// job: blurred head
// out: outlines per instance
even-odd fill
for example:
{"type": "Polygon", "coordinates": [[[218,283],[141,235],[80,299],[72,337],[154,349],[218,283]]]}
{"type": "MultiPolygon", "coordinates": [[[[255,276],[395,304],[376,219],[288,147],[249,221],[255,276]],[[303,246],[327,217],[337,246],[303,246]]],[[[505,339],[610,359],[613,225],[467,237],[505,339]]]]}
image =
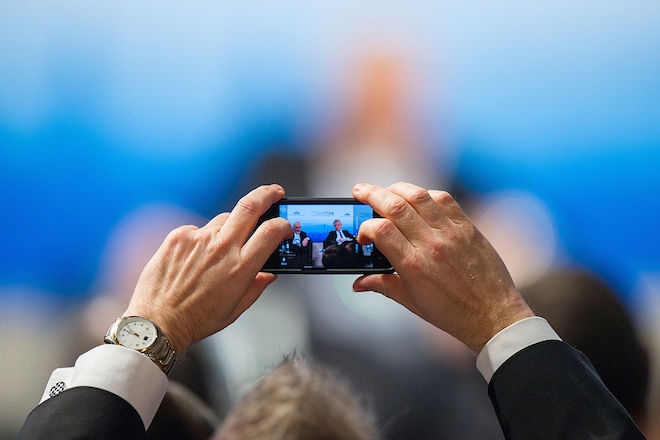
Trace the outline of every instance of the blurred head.
{"type": "Polygon", "coordinates": [[[628,312],[614,291],[600,279],[589,273],[573,270],[549,273],[523,290],[523,295],[536,314],[547,319],[562,339],[574,346],[588,357],[604,383],[628,411],[638,424],[643,424],[645,420],[649,378],[649,359],[637,336],[633,322],[628,312]]]}
{"type": "Polygon", "coordinates": [[[264,375],[247,394],[242,397],[229,414],[213,440],[300,440],[307,439],[342,440],[374,440],[378,438],[372,415],[363,408],[351,391],[347,383],[329,370],[317,364],[294,357],[283,361],[280,365],[264,375]]]}
{"type": "Polygon", "coordinates": [[[341,220],[337,219],[333,222],[335,230],[341,230],[342,226],[341,220]]]}
{"type": "Polygon", "coordinates": [[[345,242],[339,245],[333,244],[324,249],[322,260],[322,265],[326,268],[353,268],[358,265],[360,256],[355,251],[355,244],[352,242],[345,242]]]}
{"type": "Polygon", "coordinates": [[[300,222],[295,222],[293,225],[293,231],[297,233],[299,233],[301,230],[301,226],[300,222]]]}
{"type": "Polygon", "coordinates": [[[218,425],[219,419],[212,409],[203,402],[200,398],[184,385],[171,380],[167,392],[148,430],[147,435],[150,440],[177,440],[181,439],[194,440],[204,440],[210,437],[218,425]]]}

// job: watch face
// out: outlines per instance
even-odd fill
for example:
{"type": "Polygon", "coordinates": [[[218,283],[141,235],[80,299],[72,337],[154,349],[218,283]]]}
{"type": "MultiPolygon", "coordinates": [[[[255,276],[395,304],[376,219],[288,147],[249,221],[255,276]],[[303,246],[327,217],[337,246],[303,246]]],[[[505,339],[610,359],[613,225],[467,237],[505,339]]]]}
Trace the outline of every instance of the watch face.
{"type": "Polygon", "coordinates": [[[129,318],[122,322],[116,333],[116,338],[119,344],[126,347],[141,351],[151,346],[157,338],[157,328],[149,321],[139,317],[132,317],[134,318],[129,318]]]}

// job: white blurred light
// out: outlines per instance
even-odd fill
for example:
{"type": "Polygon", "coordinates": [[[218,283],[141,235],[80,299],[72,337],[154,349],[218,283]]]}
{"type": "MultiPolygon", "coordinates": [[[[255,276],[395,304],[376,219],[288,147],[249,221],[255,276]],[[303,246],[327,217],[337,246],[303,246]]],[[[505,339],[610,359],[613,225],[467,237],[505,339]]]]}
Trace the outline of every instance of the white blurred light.
{"type": "Polygon", "coordinates": [[[501,256],[509,271],[515,283],[520,286],[533,282],[547,271],[555,260],[557,247],[556,228],[551,213],[542,200],[530,193],[521,191],[496,193],[483,200],[471,215],[472,219],[479,229],[487,238],[501,256]]]}

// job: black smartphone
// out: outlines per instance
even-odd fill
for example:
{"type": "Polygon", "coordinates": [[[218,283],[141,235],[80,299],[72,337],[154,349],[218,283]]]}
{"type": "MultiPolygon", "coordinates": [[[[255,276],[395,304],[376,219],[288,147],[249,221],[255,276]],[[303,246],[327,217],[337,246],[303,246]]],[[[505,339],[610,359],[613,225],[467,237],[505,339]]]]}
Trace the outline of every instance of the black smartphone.
{"type": "Polygon", "coordinates": [[[280,243],[279,247],[269,258],[262,270],[270,273],[315,274],[345,274],[390,273],[394,271],[390,263],[374,245],[360,245],[357,241],[357,236],[360,225],[366,220],[380,216],[369,206],[351,198],[285,198],[272,206],[260,219],[260,223],[270,218],[281,217],[289,221],[294,232],[293,237],[280,243]]]}

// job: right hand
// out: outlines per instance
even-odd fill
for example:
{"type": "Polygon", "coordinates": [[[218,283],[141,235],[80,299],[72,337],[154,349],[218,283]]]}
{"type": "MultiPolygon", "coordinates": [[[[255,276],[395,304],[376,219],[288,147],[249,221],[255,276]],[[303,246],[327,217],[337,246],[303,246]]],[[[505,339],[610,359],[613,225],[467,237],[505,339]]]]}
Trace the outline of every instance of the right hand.
{"type": "Polygon", "coordinates": [[[363,245],[374,243],[393,265],[396,274],[374,274],[362,276],[356,280],[353,287],[355,291],[376,291],[398,302],[425,320],[459,339],[474,351],[479,352],[490,338],[507,326],[521,319],[534,315],[517,290],[502,260],[487,240],[476,228],[449,194],[441,191],[429,191],[408,183],[398,183],[386,188],[363,184],[354,186],[353,194],[356,199],[370,206],[384,218],[367,220],[361,225],[357,241],[363,245]]]}
{"type": "Polygon", "coordinates": [[[124,316],[137,315],[150,319],[161,327],[177,353],[183,352],[192,344],[223,329],[239,317],[260,295],[265,288],[275,279],[275,275],[259,271],[267,259],[283,240],[291,237],[292,231],[288,222],[281,218],[270,219],[263,223],[253,232],[260,216],[274,203],[283,197],[284,191],[279,184],[259,187],[242,198],[231,213],[221,213],[201,228],[193,226],[183,226],[172,231],[146,266],[141,275],[124,316]]]}

